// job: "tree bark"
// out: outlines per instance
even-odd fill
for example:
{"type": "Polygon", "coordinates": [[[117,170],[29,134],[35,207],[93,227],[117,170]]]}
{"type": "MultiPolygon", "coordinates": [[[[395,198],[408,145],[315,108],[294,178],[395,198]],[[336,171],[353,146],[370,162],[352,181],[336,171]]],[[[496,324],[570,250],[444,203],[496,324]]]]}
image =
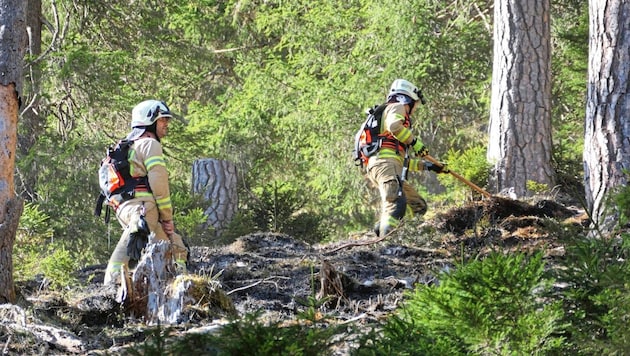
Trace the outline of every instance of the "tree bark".
{"type": "Polygon", "coordinates": [[[211,226],[215,229],[216,236],[220,236],[237,212],[238,203],[237,186],[237,171],[236,167],[232,162],[214,159],[201,159],[194,162],[193,166],[192,183],[193,194],[200,195],[211,204],[204,212],[207,217],[206,227],[211,226]]]}
{"type": "MultiPolygon", "coordinates": [[[[29,56],[25,75],[26,81],[25,85],[24,106],[21,116],[20,128],[18,138],[18,153],[19,157],[23,157],[27,156],[31,149],[36,143],[40,133],[44,127],[44,122],[40,105],[41,71],[40,66],[40,62],[33,62],[41,53],[41,44],[42,18],[41,0],[28,0],[28,5],[26,11],[27,30],[28,40],[27,52],[29,56]]],[[[37,183],[37,168],[32,161],[32,166],[18,171],[18,178],[17,185],[18,191],[24,199],[31,200],[35,200],[35,187],[37,183]]]]}
{"type": "Polygon", "coordinates": [[[499,192],[508,189],[518,197],[532,195],[532,191],[528,190],[527,183],[531,181],[545,185],[551,190],[554,185],[555,175],[551,164],[552,152],[551,117],[551,85],[549,0],[495,0],[494,53],[491,110],[487,158],[494,166],[491,174],[490,189],[499,192]]]}
{"type": "Polygon", "coordinates": [[[628,77],[630,73],[630,23],[630,2],[618,0],[591,0],[589,8],[590,23],[589,60],[587,102],[585,123],[584,172],[585,192],[588,209],[594,222],[604,230],[611,230],[618,222],[618,214],[615,210],[615,206],[607,201],[617,188],[627,185],[628,179],[626,172],[630,170],[630,100],[627,95],[630,91],[628,77]]]}
{"type": "Polygon", "coordinates": [[[25,4],[24,0],[0,0],[0,167],[3,167],[0,171],[0,303],[15,302],[15,295],[13,281],[13,273],[12,254],[17,228],[22,210],[22,201],[15,197],[14,188],[14,178],[18,116],[20,97],[23,60],[26,43],[25,4]]]}
{"type": "Polygon", "coordinates": [[[128,311],[135,317],[142,317],[147,324],[173,324],[189,321],[195,312],[191,311],[192,307],[203,303],[211,306],[208,311],[214,314],[218,317],[233,316],[237,313],[232,301],[221,288],[221,284],[218,280],[201,277],[191,274],[177,275],[172,256],[172,248],[168,242],[161,241],[154,243],[150,243],[146,246],[135,270],[129,278],[125,276],[119,289],[117,301],[125,304],[129,307],[128,311]]]}

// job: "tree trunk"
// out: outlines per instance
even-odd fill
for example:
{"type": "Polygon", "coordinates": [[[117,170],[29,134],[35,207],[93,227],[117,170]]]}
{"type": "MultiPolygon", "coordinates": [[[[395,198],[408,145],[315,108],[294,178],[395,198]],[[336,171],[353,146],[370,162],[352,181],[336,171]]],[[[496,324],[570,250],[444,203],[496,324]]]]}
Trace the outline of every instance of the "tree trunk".
{"type": "Polygon", "coordinates": [[[26,43],[25,4],[23,0],[0,0],[0,56],[0,167],[3,167],[0,171],[0,303],[15,302],[15,294],[13,282],[13,271],[12,256],[17,227],[22,210],[22,201],[15,197],[14,190],[14,178],[18,116],[20,97],[23,60],[26,43]]]}
{"type": "Polygon", "coordinates": [[[619,0],[591,0],[589,9],[590,23],[588,86],[585,124],[584,171],[586,201],[593,221],[605,230],[609,230],[617,224],[618,213],[614,211],[614,204],[608,204],[606,200],[610,198],[616,188],[627,185],[628,181],[625,171],[630,171],[630,105],[628,76],[630,75],[630,28],[630,3],[619,0]]]}
{"type": "MultiPolygon", "coordinates": [[[[25,86],[24,107],[21,116],[20,129],[18,137],[18,153],[19,157],[26,157],[44,128],[44,121],[41,114],[40,99],[41,75],[40,62],[33,62],[41,53],[41,42],[42,20],[41,0],[28,0],[28,5],[26,11],[27,30],[28,38],[28,53],[30,60],[27,64],[25,76],[26,80],[25,86]]],[[[18,186],[18,191],[24,199],[31,200],[35,200],[35,188],[38,176],[35,162],[32,162],[32,166],[24,169],[18,172],[19,180],[16,182],[18,186]]]]}
{"type": "Polygon", "coordinates": [[[237,188],[237,170],[235,165],[231,162],[214,159],[201,159],[194,162],[193,166],[192,183],[193,194],[200,195],[211,204],[204,212],[207,217],[206,227],[211,226],[215,229],[216,236],[220,236],[237,212],[238,203],[237,188]]]}
{"type": "Polygon", "coordinates": [[[534,193],[527,188],[528,181],[544,184],[549,189],[553,188],[555,176],[551,163],[552,153],[551,118],[551,86],[549,0],[495,0],[494,54],[491,110],[487,158],[494,166],[491,176],[490,188],[496,192],[507,190],[513,191],[517,197],[528,196],[534,193]]]}
{"type": "Polygon", "coordinates": [[[221,283],[217,280],[197,276],[193,274],[177,275],[172,256],[172,248],[168,242],[160,241],[155,243],[150,243],[146,246],[135,270],[130,277],[126,271],[118,292],[117,301],[126,304],[133,317],[142,317],[147,324],[173,324],[190,321],[199,310],[195,311],[194,307],[202,304],[210,306],[205,311],[217,317],[236,316],[237,312],[232,301],[221,288],[221,283]]]}

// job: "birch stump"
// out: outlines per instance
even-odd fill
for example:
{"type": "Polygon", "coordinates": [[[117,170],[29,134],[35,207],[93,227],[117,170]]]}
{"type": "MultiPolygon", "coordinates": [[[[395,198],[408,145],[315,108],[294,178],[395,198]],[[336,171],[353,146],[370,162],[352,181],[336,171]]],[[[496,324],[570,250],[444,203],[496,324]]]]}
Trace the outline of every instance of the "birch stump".
{"type": "Polygon", "coordinates": [[[204,200],[210,203],[208,208],[203,212],[207,217],[206,224],[206,228],[213,226],[216,236],[220,236],[226,228],[236,213],[238,201],[237,190],[237,170],[235,164],[229,161],[214,159],[201,159],[195,161],[193,165],[192,180],[192,184],[193,194],[202,196],[204,200]]]}

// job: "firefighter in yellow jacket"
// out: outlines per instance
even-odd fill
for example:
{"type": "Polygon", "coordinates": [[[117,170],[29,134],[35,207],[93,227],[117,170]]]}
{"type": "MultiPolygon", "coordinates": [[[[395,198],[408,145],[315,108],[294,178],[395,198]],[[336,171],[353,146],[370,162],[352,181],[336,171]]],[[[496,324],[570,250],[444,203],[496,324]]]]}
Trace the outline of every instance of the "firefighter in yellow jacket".
{"type": "Polygon", "coordinates": [[[416,86],[404,79],[397,79],[392,84],[387,99],[387,105],[382,114],[381,135],[382,139],[380,148],[377,153],[369,158],[367,165],[367,176],[374,185],[378,187],[381,198],[381,216],[375,227],[375,231],[378,236],[384,236],[396,228],[405,215],[424,215],[427,210],[427,203],[408,182],[401,180],[406,149],[412,150],[409,161],[408,171],[430,170],[439,173],[448,173],[446,166],[439,166],[423,161],[421,157],[427,155],[428,151],[419,137],[415,136],[411,130],[411,117],[416,110],[418,101],[422,101],[422,94],[416,86]]]}
{"type": "Polygon", "coordinates": [[[185,272],[188,250],[183,241],[182,237],[176,233],[173,221],[173,209],[170,196],[168,172],[164,161],[161,139],[167,135],[169,122],[172,117],[170,110],[164,102],[156,100],[146,100],[135,106],[132,111],[131,132],[127,135],[126,139],[134,142],[129,151],[130,175],[139,180],[133,192],[133,198],[126,200],[119,200],[114,206],[117,218],[124,230],[109,260],[104,280],[105,284],[118,283],[123,265],[128,265],[130,260],[130,249],[140,244],[139,249],[143,247],[143,242],[133,240],[142,236],[140,230],[147,229],[154,234],[154,240],[170,241],[178,272],[185,272]]]}

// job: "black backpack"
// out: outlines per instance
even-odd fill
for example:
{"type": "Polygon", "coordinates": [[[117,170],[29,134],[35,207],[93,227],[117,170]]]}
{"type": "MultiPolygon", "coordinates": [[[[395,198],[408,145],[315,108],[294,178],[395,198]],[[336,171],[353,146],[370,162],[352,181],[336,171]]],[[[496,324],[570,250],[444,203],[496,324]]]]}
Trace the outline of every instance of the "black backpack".
{"type": "Polygon", "coordinates": [[[105,222],[108,222],[110,214],[109,208],[112,204],[110,203],[112,196],[120,194],[123,201],[133,198],[134,188],[141,182],[146,181],[146,177],[139,179],[133,178],[130,174],[130,165],[128,159],[129,150],[134,141],[123,139],[118,142],[115,146],[109,146],[107,150],[107,155],[102,161],[98,172],[100,191],[99,197],[97,199],[95,210],[95,216],[101,216],[103,204],[107,204],[105,222]]]}
{"type": "Polygon", "coordinates": [[[381,120],[383,112],[388,104],[386,103],[380,105],[376,105],[366,111],[367,117],[355,135],[355,142],[353,152],[353,159],[356,165],[362,168],[365,167],[368,158],[377,153],[380,148],[383,137],[380,136],[381,120]]]}

